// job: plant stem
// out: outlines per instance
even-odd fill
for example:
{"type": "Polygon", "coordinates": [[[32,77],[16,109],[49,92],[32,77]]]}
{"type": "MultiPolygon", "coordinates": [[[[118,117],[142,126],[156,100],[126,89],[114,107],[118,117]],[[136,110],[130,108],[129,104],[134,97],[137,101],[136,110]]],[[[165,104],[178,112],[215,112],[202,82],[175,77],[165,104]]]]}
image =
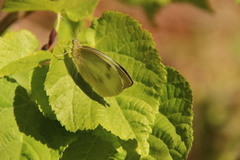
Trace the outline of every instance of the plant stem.
{"type": "Polygon", "coordinates": [[[58,31],[60,26],[61,20],[61,14],[59,12],[57,15],[57,19],[55,29],[57,33],[58,31]]]}

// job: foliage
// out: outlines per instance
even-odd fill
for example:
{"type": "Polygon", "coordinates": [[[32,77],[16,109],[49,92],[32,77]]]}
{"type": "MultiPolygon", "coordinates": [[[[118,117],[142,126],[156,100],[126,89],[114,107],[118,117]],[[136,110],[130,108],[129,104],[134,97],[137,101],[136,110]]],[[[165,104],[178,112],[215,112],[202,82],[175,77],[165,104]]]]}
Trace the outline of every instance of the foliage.
{"type": "Polygon", "coordinates": [[[146,0],[120,0],[120,1],[133,5],[137,5],[142,7],[150,18],[152,18],[155,12],[160,8],[166,5],[171,3],[172,2],[186,2],[197,6],[204,9],[210,10],[207,0],[146,0]]]}
{"type": "MultiPolygon", "coordinates": [[[[66,160],[73,159],[96,159],[100,160],[113,159],[119,160],[126,159],[132,160],[143,159],[155,159],[178,160],[186,159],[192,144],[192,120],[193,116],[192,107],[192,96],[190,88],[185,79],[174,69],[163,65],[151,36],[138,22],[126,15],[116,12],[106,12],[99,18],[95,18],[89,28],[83,25],[84,19],[90,16],[98,1],[82,1],[72,0],[72,2],[61,0],[57,1],[7,0],[4,5],[3,11],[32,10],[50,10],[62,15],[65,19],[69,19],[83,28],[79,34],[78,39],[82,44],[90,46],[101,51],[123,66],[129,73],[134,81],[134,85],[117,96],[111,97],[102,97],[96,94],[88,83],[84,81],[75,68],[69,55],[63,53],[71,51],[71,44],[68,37],[60,36],[57,46],[52,51],[37,51],[38,41],[31,33],[25,30],[10,32],[0,38],[0,54],[2,58],[0,62],[0,84],[1,88],[0,95],[0,159],[62,159],[66,160]]],[[[67,32],[73,32],[71,24],[67,22],[70,27],[66,28],[59,22],[58,34],[63,36],[67,32]]]]}

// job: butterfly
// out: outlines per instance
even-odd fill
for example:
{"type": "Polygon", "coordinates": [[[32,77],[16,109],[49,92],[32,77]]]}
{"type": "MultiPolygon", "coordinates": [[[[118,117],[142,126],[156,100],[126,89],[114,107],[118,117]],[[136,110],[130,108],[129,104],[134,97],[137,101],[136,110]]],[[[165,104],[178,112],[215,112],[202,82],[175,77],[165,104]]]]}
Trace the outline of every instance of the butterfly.
{"type": "Polygon", "coordinates": [[[133,81],[130,76],[127,72],[122,66],[106,55],[100,51],[91,47],[87,46],[83,46],[77,41],[79,40],[73,40],[73,46],[71,54],[72,55],[72,59],[78,71],[82,77],[93,89],[96,93],[103,97],[107,97],[114,96],[119,94],[125,89],[133,85],[133,81]]]}

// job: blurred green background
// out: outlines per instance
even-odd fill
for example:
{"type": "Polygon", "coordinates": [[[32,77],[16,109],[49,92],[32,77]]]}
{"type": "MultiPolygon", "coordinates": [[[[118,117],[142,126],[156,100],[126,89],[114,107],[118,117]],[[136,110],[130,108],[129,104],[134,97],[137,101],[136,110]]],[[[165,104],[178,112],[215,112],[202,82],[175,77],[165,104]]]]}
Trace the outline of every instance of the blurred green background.
{"type": "MultiPolygon", "coordinates": [[[[165,5],[158,9],[155,4],[144,9],[139,5],[130,5],[119,0],[100,0],[94,15],[99,17],[105,10],[114,10],[123,12],[133,17],[142,23],[143,27],[150,31],[153,36],[160,55],[162,57],[164,64],[175,67],[189,82],[193,90],[194,102],[194,120],[193,124],[194,132],[194,142],[188,160],[240,160],[240,5],[234,0],[208,0],[206,4],[211,9],[203,9],[187,2],[183,3],[176,2],[167,4],[168,0],[161,0],[165,5]],[[145,13],[150,10],[156,11],[153,13],[147,14],[145,13]]],[[[12,29],[16,30],[24,28],[33,32],[41,42],[40,47],[47,42],[49,32],[54,24],[55,14],[48,12],[40,11],[32,14],[14,23],[12,29]]],[[[4,13],[0,13],[0,19],[4,17],[4,13]]],[[[4,2],[0,0],[0,5],[4,2]]]]}

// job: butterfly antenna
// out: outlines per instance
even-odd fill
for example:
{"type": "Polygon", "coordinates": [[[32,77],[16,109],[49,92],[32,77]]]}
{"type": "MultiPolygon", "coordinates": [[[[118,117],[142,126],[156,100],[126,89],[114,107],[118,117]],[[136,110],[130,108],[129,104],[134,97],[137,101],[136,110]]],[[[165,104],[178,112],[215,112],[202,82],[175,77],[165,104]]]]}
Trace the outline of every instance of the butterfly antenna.
{"type": "Polygon", "coordinates": [[[56,59],[61,60],[61,58],[59,58],[60,56],[62,57],[67,54],[73,51],[69,50],[70,51],[62,51],[62,47],[61,49],[59,45],[57,45],[55,46],[59,48],[58,49],[62,52],[64,53],[60,54],[53,54],[53,55],[56,59]],[[58,57],[58,56],[59,56],[59,57],[58,57]]]}

